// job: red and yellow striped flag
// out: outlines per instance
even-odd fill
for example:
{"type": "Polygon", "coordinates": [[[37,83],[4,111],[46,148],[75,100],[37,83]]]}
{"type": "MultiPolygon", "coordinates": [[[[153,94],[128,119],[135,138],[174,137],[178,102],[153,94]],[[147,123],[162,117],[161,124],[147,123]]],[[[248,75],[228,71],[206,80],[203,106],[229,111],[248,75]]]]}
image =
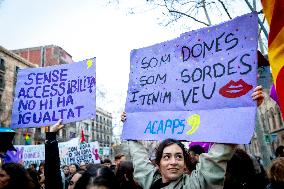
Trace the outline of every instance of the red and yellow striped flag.
{"type": "Polygon", "coordinates": [[[266,18],[270,26],[270,30],[268,42],[268,52],[269,62],[271,66],[272,70],[272,74],[274,81],[275,86],[280,108],[282,113],[283,118],[284,120],[284,0],[262,0],[263,10],[266,18]]]}

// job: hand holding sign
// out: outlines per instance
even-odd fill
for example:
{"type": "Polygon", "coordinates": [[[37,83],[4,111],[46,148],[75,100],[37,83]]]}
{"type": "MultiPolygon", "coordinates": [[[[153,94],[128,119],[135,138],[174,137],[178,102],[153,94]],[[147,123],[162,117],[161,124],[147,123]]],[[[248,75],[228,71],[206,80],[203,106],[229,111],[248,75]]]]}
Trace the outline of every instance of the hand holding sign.
{"type": "Polygon", "coordinates": [[[254,91],[251,96],[252,96],[252,99],[257,101],[257,106],[259,106],[263,103],[264,99],[263,90],[262,86],[257,86],[254,90],[254,91]]]}
{"type": "Polygon", "coordinates": [[[124,122],[126,121],[126,112],[122,112],[121,117],[121,121],[124,122]]]}
{"type": "Polygon", "coordinates": [[[50,132],[57,132],[65,126],[62,124],[62,120],[61,118],[58,122],[50,127],[50,132]]]}

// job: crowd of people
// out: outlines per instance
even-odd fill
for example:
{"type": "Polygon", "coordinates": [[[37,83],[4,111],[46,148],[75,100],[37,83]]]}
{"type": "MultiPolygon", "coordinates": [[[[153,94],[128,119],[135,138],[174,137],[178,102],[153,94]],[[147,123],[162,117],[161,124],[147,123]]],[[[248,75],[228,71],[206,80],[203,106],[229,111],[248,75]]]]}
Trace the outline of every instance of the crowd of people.
{"type": "MultiPolygon", "coordinates": [[[[141,158],[135,159],[134,165],[137,166],[136,175],[134,179],[134,169],[132,160],[126,160],[124,154],[119,154],[115,156],[115,164],[109,159],[102,160],[100,164],[86,164],[82,161],[80,165],[75,164],[65,165],[61,167],[62,189],[136,189],[149,188],[153,189],[158,188],[222,188],[222,182],[224,182],[224,189],[280,189],[284,188],[284,146],[279,146],[276,153],[277,157],[273,161],[270,167],[265,171],[260,161],[240,148],[236,148],[232,157],[228,160],[226,173],[223,164],[225,161],[225,155],[219,156],[220,162],[216,161],[209,154],[205,154],[201,146],[196,145],[188,150],[184,148],[183,144],[178,141],[171,139],[167,139],[160,143],[156,153],[156,159],[155,164],[149,161],[139,154],[141,158]],[[209,160],[213,164],[220,166],[219,169],[209,170],[215,166],[209,164],[209,160]],[[144,160],[146,164],[139,162],[144,160]],[[191,183],[188,187],[185,183],[191,183]],[[198,164],[203,163],[203,167],[198,164]]],[[[21,164],[15,163],[9,163],[3,164],[0,170],[0,189],[14,189],[18,188],[25,189],[40,189],[47,188],[45,185],[44,168],[45,166],[44,162],[37,168],[37,164],[31,164],[26,170],[21,164]]],[[[140,148],[136,148],[135,153],[139,150],[144,150],[141,145],[140,148]]]]}
{"type": "MultiPolygon", "coordinates": [[[[284,188],[284,146],[279,146],[276,151],[276,156],[269,168],[265,169],[259,159],[249,154],[240,148],[235,144],[213,144],[206,154],[204,148],[196,144],[187,150],[182,142],[174,139],[167,139],[160,142],[156,148],[155,158],[150,158],[148,152],[141,142],[137,141],[128,141],[125,145],[129,146],[131,159],[126,159],[126,155],[120,154],[116,154],[113,162],[109,159],[103,159],[100,164],[87,164],[81,161],[80,165],[74,164],[60,166],[58,143],[56,139],[56,134],[63,126],[60,119],[58,123],[50,127],[50,132],[46,132],[45,153],[45,161],[41,163],[38,168],[36,164],[32,164],[27,168],[20,164],[16,163],[4,163],[0,169],[0,189],[99,189],[183,189],[187,188],[192,189],[217,189],[221,188],[230,189],[277,189],[284,188]]],[[[263,99],[262,88],[257,86],[252,96],[259,106],[263,99]]],[[[124,112],[121,116],[122,121],[126,121],[126,115],[124,112]]]]}

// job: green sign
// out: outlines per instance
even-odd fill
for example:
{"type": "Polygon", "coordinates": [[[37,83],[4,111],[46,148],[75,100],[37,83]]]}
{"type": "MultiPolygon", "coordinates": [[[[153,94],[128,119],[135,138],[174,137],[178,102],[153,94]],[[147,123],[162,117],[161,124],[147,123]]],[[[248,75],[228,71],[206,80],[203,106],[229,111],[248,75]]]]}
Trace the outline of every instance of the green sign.
{"type": "Polygon", "coordinates": [[[271,136],[268,134],[267,134],[263,137],[265,137],[265,142],[268,144],[272,143],[271,142],[271,136]]]}
{"type": "Polygon", "coordinates": [[[99,154],[102,155],[103,155],[103,148],[100,148],[99,150],[99,154]]]}

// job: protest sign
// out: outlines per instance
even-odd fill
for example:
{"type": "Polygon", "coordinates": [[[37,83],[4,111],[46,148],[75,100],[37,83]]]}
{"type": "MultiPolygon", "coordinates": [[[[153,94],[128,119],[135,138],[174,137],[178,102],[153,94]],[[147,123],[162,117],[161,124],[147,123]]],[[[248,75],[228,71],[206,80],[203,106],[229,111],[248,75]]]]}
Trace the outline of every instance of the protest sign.
{"type": "Polygon", "coordinates": [[[103,155],[105,156],[109,156],[110,154],[110,148],[108,147],[104,147],[103,150],[103,155]]]}
{"type": "MultiPolygon", "coordinates": [[[[59,153],[61,165],[68,165],[72,163],[80,164],[83,160],[85,163],[100,163],[98,151],[99,147],[98,142],[94,142],[79,144],[79,139],[75,138],[67,142],[63,142],[58,144],[59,149],[59,153]]],[[[13,162],[22,163],[26,168],[31,164],[35,164],[39,165],[43,161],[45,160],[45,150],[44,145],[15,145],[16,151],[8,151],[7,153],[6,162],[13,162]]]]}
{"type": "Polygon", "coordinates": [[[127,118],[124,124],[122,138],[127,139],[150,140],[160,140],[168,138],[191,141],[232,143],[248,143],[252,135],[255,123],[256,103],[250,98],[256,84],[257,66],[257,13],[251,13],[218,25],[186,33],[175,39],[148,47],[132,50],[130,59],[131,63],[127,96],[125,110],[127,114],[127,118]]]}
{"type": "Polygon", "coordinates": [[[95,103],[95,88],[96,84],[95,69],[95,58],[71,64],[66,64],[42,68],[32,68],[20,70],[18,74],[12,113],[12,128],[39,127],[51,125],[55,123],[60,119],[65,123],[73,122],[95,117],[96,104],[95,103]]]}

